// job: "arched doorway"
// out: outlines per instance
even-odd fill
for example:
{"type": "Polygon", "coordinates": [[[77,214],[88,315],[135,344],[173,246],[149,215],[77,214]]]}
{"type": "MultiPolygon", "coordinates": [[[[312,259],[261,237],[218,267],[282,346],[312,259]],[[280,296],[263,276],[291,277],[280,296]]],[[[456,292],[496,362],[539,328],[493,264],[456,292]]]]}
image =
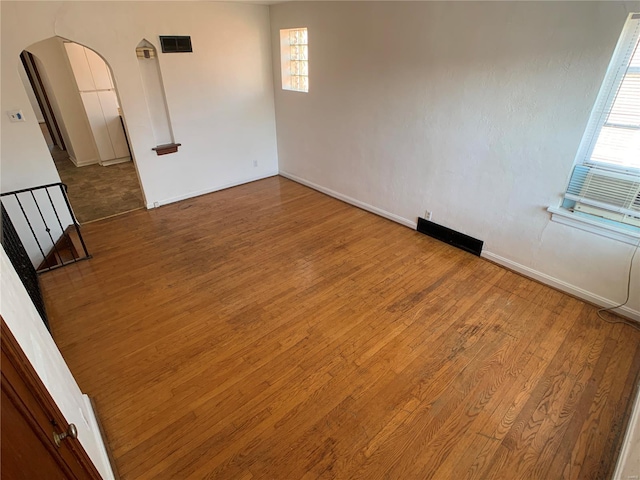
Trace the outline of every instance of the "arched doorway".
{"type": "Polygon", "coordinates": [[[45,120],[40,126],[61,179],[69,188],[68,194],[77,219],[84,223],[124,213],[144,207],[144,197],[129,144],[124,119],[111,69],[105,60],[95,51],[77,43],[58,37],[52,37],[27,47],[21,56],[25,71],[23,81],[38,120],[45,120]]]}

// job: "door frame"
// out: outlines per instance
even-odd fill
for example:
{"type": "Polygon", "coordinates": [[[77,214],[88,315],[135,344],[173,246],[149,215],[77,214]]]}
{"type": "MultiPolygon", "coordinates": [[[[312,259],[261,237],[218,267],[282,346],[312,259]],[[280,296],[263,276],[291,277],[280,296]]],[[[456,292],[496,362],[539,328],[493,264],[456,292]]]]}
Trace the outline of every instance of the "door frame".
{"type": "Polygon", "coordinates": [[[21,60],[41,111],[42,111],[46,126],[54,143],[62,150],[67,150],[64,140],[41,77],[36,64],[35,57],[28,50],[23,50],[20,55],[21,60]]]}

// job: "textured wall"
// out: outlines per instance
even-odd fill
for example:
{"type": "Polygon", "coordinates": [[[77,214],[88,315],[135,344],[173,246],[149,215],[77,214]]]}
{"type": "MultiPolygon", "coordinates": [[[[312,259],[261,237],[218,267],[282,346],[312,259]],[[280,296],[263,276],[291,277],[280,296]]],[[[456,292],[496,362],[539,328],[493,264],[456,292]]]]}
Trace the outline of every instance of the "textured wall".
{"type": "MultiPolygon", "coordinates": [[[[586,123],[615,45],[629,11],[640,11],[640,2],[293,2],[271,6],[272,39],[279,162],[281,171],[385,212],[407,225],[430,209],[434,221],[484,240],[488,256],[585,298],[610,304],[624,301],[632,246],[553,222],[546,208],[560,203],[586,123]],[[307,94],[280,90],[279,28],[309,28],[310,90],[307,94]]],[[[626,314],[640,317],[640,260],[634,270],[631,299],[626,314]]]]}
{"type": "MultiPolygon", "coordinates": [[[[18,74],[19,53],[31,44],[55,36],[72,40],[99,53],[111,67],[125,118],[138,171],[148,206],[158,202],[162,204],[277,173],[277,161],[271,65],[269,11],[267,6],[208,2],[96,2],[3,2],[1,36],[2,86],[1,109],[18,108],[31,112],[27,96],[18,74]],[[183,144],[178,153],[159,157],[151,149],[156,146],[135,51],[136,47],[144,37],[158,47],[158,35],[191,34],[194,53],[158,55],[175,141],[183,144]]],[[[17,124],[9,123],[7,115],[2,115],[2,187],[4,191],[56,180],[57,175],[35,120],[17,124]]]]}

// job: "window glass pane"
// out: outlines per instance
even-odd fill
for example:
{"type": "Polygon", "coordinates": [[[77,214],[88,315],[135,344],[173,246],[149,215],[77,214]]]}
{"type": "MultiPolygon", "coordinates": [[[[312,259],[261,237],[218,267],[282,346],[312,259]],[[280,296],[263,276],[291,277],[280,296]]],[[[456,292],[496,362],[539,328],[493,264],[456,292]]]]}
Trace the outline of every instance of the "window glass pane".
{"type": "Polygon", "coordinates": [[[617,93],[613,104],[607,119],[606,123],[617,124],[640,127],[640,72],[626,75],[617,93]]]}
{"type": "Polygon", "coordinates": [[[640,168],[640,36],[631,47],[633,52],[624,76],[613,99],[611,106],[599,133],[589,161],[604,163],[625,168],[640,168]]]}
{"type": "Polygon", "coordinates": [[[575,213],[622,226],[640,227],[640,14],[630,14],[624,27],[608,68],[577,155],[575,166],[561,206],[575,213]]]}
{"type": "Polygon", "coordinates": [[[590,159],[595,162],[604,162],[625,167],[631,167],[640,168],[640,128],[633,129],[629,128],[604,126],[601,131],[590,159]]]}

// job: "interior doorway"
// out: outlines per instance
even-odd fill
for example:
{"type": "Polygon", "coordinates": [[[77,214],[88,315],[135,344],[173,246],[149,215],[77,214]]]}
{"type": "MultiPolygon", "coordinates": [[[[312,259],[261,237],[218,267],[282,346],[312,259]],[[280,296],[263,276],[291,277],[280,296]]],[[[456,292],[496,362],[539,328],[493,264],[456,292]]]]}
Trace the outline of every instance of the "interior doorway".
{"type": "Polygon", "coordinates": [[[32,45],[22,52],[21,59],[24,70],[21,74],[26,91],[57,170],[63,183],[67,184],[69,198],[78,221],[84,223],[144,208],[145,202],[129,143],[124,120],[110,66],[94,50],[56,36],[32,45]]]}

